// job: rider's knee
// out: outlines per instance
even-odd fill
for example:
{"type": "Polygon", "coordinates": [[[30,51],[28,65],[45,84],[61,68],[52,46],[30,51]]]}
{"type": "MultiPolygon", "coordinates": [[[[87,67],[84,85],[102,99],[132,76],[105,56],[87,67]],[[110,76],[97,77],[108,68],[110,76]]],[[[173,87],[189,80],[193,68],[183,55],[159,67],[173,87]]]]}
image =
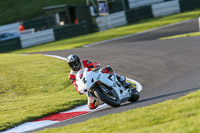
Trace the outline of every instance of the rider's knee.
{"type": "Polygon", "coordinates": [[[113,69],[109,66],[105,67],[102,69],[103,74],[104,73],[113,73],[113,69]]]}

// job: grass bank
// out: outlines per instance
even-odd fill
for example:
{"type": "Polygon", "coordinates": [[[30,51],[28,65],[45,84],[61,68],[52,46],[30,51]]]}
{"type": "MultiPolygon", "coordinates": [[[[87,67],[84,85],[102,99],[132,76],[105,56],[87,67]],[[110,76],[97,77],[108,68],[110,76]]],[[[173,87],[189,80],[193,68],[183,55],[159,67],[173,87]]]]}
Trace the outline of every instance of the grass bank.
{"type": "Polygon", "coordinates": [[[52,6],[63,4],[85,4],[85,1],[81,0],[27,0],[29,1],[25,0],[1,0],[0,3],[0,14],[1,18],[0,21],[0,25],[2,25],[15,22],[16,21],[20,21],[28,19],[30,19],[33,17],[44,15],[43,7],[52,6]]]}
{"type": "Polygon", "coordinates": [[[94,118],[81,123],[71,125],[60,128],[47,129],[38,133],[68,133],[66,132],[73,133],[90,133],[88,132],[97,133],[136,133],[145,133],[149,132],[156,133],[173,133],[171,132],[178,133],[195,133],[200,132],[200,103],[200,91],[198,91],[188,95],[175,100],[171,100],[161,103],[145,107],[127,111],[122,113],[118,113],[98,118],[94,118]]]}
{"type": "Polygon", "coordinates": [[[0,131],[9,128],[27,121],[31,121],[53,113],[63,111],[75,107],[75,105],[85,104],[87,100],[85,96],[80,96],[75,90],[68,79],[69,70],[68,66],[66,62],[51,57],[47,57],[42,55],[26,55],[4,54],[0,54],[0,131]]]}
{"type": "Polygon", "coordinates": [[[160,38],[160,40],[167,39],[181,38],[186,37],[199,36],[200,36],[200,32],[196,32],[192,33],[184,34],[172,36],[160,38]]]}
{"type": "Polygon", "coordinates": [[[146,20],[136,23],[121,27],[100,32],[90,34],[63,40],[58,41],[37,46],[32,47],[12,52],[13,53],[29,53],[36,52],[51,51],[69,49],[75,48],[92,43],[110,39],[119,37],[127,35],[144,31],[174,23],[192,19],[198,17],[200,9],[192,11],[169,16],[164,17],[160,18],[146,20]]]}

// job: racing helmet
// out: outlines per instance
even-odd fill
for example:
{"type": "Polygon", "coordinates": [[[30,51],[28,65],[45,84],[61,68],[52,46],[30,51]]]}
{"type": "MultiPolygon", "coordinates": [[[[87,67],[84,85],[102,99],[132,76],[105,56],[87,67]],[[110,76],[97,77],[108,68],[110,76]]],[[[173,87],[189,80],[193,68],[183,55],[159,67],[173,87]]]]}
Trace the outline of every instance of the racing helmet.
{"type": "Polygon", "coordinates": [[[69,66],[73,71],[77,71],[80,70],[81,66],[80,60],[78,56],[74,54],[71,55],[70,54],[67,58],[67,61],[69,66]]]}

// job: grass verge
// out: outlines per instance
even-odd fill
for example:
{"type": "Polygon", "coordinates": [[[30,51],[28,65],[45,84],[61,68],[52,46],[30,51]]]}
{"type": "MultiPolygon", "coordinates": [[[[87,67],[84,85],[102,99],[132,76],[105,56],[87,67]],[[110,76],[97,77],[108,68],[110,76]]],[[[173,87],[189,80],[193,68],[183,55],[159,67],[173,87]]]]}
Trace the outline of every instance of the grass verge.
{"type": "Polygon", "coordinates": [[[72,133],[90,133],[88,132],[97,133],[122,133],[120,132],[127,133],[143,133],[150,132],[169,133],[173,132],[180,133],[185,133],[189,132],[196,133],[200,131],[200,104],[200,91],[198,91],[187,95],[175,100],[171,100],[145,107],[135,109],[120,113],[113,114],[106,116],[98,118],[94,118],[81,123],[71,125],[59,128],[48,129],[38,132],[41,133],[63,133],[67,132],[72,133]]]}
{"type": "Polygon", "coordinates": [[[181,38],[186,37],[199,36],[200,36],[200,32],[196,32],[192,33],[184,34],[172,36],[160,38],[160,40],[167,39],[181,38]]]}
{"type": "Polygon", "coordinates": [[[69,70],[68,66],[65,61],[62,61],[51,57],[47,57],[42,55],[26,55],[4,54],[0,54],[0,117],[0,131],[4,130],[17,125],[25,122],[34,120],[50,114],[70,109],[78,105],[85,104],[87,100],[86,96],[79,96],[72,85],[68,79],[69,70]]]}
{"type": "Polygon", "coordinates": [[[197,10],[191,11],[183,13],[173,15],[154,19],[146,20],[136,23],[121,27],[100,32],[90,34],[72,38],[58,41],[41,45],[19,50],[12,52],[13,53],[29,53],[36,52],[51,51],[69,49],[75,48],[92,43],[110,39],[119,37],[127,35],[144,31],[174,23],[192,19],[198,17],[200,9],[197,10]]]}
{"type": "Polygon", "coordinates": [[[32,17],[39,16],[44,16],[45,14],[43,9],[42,9],[43,7],[59,5],[66,4],[85,4],[86,1],[82,0],[28,0],[30,1],[24,0],[8,0],[4,1],[0,1],[0,14],[1,18],[0,21],[0,25],[11,23],[15,21],[21,21],[25,19],[31,19],[32,17]]]}

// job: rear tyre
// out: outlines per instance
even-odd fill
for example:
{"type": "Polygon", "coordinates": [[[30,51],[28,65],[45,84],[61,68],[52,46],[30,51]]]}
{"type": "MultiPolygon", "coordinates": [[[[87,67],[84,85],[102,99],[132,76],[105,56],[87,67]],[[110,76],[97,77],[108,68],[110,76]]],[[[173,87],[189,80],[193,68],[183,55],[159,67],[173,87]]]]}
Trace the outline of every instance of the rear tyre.
{"type": "Polygon", "coordinates": [[[140,96],[139,97],[139,92],[136,90],[137,89],[131,86],[131,92],[132,90],[131,95],[131,96],[128,101],[133,102],[134,102],[138,101],[140,96]]]}
{"type": "Polygon", "coordinates": [[[113,107],[119,107],[120,105],[120,101],[118,96],[116,92],[114,91],[116,90],[110,90],[105,87],[106,86],[102,86],[98,88],[94,91],[94,94],[105,103],[113,107]]]}

